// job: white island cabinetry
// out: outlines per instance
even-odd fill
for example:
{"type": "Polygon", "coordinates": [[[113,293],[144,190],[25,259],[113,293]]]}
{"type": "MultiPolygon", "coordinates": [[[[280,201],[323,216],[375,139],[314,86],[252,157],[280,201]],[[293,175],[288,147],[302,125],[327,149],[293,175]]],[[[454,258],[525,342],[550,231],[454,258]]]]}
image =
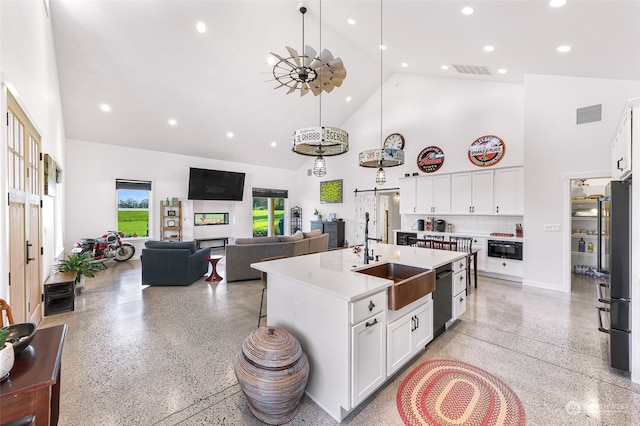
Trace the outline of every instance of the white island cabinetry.
{"type": "MultiPolygon", "coordinates": [[[[305,394],[339,422],[390,377],[388,355],[401,353],[403,347],[409,347],[409,353],[394,362],[393,371],[410,361],[433,337],[433,315],[431,293],[396,311],[388,309],[387,290],[394,281],[359,273],[354,270],[367,267],[361,263],[354,264],[354,255],[348,250],[335,250],[327,252],[251,264],[257,269],[268,274],[267,301],[267,325],[287,329],[297,338],[309,359],[310,372],[305,394]],[[402,331],[389,334],[389,325],[402,331]]],[[[465,253],[383,244],[377,244],[374,251],[381,256],[381,263],[390,261],[434,270],[438,267],[465,258],[465,253]]]]}

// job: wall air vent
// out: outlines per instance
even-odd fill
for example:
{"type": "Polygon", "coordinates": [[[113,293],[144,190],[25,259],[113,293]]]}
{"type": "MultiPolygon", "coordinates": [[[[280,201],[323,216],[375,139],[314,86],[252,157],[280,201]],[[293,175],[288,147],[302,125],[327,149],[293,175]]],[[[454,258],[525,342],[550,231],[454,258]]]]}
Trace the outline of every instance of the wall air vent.
{"type": "Polygon", "coordinates": [[[308,172],[308,176],[312,176],[312,169],[308,169],[307,174],[308,172]]]}
{"type": "Polygon", "coordinates": [[[576,124],[578,125],[596,122],[600,122],[603,120],[602,115],[602,104],[595,105],[579,108],[576,111],[576,124]]]}
{"type": "Polygon", "coordinates": [[[458,73],[466,74],[481,75],[492,75],[491,69],[487,66],[464,65],[460,64],[452,64],[452,65],[458,73]]]}

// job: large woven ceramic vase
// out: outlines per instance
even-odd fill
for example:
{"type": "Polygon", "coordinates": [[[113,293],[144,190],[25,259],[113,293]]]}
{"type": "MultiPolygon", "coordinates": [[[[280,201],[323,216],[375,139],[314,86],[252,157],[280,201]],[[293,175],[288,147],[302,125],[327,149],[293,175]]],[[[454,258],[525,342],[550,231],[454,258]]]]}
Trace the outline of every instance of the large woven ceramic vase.
{"type": "Polygon", "coordinates": [[[274,327],[263,326],[251,332],[242,345],[242,350],[237,353],[234,364],[235,372],[239,383],[247,399],[248,405],[251,411],[258,419],[267,424],[276,425],[287,423],[295,416],[308,379],[309,367],[307,358],[296,338],[286,330],[274,327]]]}

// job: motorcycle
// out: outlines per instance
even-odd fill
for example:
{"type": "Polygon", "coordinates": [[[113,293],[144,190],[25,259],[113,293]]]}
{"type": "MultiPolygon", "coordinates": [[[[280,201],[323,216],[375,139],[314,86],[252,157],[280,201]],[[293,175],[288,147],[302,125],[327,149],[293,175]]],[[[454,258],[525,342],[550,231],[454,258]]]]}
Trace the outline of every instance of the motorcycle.
{"type": "Polygon", "coordinates": [[[71,252],[80,255],[89,252],[94,260],[107,260],[113,258],[116,262],[125,261],[131,259],[135,253],[135,247],[130,243],[120,241],[124,237],[124,233],[117,231],[108,231],[101,238],[81,238],[80,242],[76,242],[71,252]]]}

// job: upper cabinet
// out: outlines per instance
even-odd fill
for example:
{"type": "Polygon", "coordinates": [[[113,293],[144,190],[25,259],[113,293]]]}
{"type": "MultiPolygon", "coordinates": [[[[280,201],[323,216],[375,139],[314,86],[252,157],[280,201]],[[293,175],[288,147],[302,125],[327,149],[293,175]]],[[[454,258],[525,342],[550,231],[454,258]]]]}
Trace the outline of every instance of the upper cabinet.
{"type": "Polygon", "coordinates": [[[443,214],[450,213],[450,175],[436,175],[432,176],[425,176],[416,178],[416,213],[436,213],[443,214]]]}
{"type": "Polygon", "coordinates": [[[484,170],[475,172],[457,173],[451,175],[451,214],[476,214],[489,215],[493,214],[493,170],[484,170]]]}
{"type": "Polygon", "coordinates": [[[612,180],[623,180],[631,176],[632,170],[632,136],[634,133],[632,129],[633,125],[638,126],[634,121],[634,112],[636,121],[640,121],[640,99],[635,99],[627,102],[615,132],[612,144],[612,180]]]}
{"type": "Polygon", "coordinates": [[[468,215],[523,215],[524,209],[524,176],[522,167],[500,169],[404,178],[400,178],[400,214],[445,214],[468,215]]]}
{"type": "Polygon", "coordinates": [[[524,209],[524,197],[523,193],[524,183],[524,175],[523,168],[514,168],[510,169],[499,169],[494,171],[494,202],[495,206],[494,213],[501,215],[523,215],[524,209]]]}

